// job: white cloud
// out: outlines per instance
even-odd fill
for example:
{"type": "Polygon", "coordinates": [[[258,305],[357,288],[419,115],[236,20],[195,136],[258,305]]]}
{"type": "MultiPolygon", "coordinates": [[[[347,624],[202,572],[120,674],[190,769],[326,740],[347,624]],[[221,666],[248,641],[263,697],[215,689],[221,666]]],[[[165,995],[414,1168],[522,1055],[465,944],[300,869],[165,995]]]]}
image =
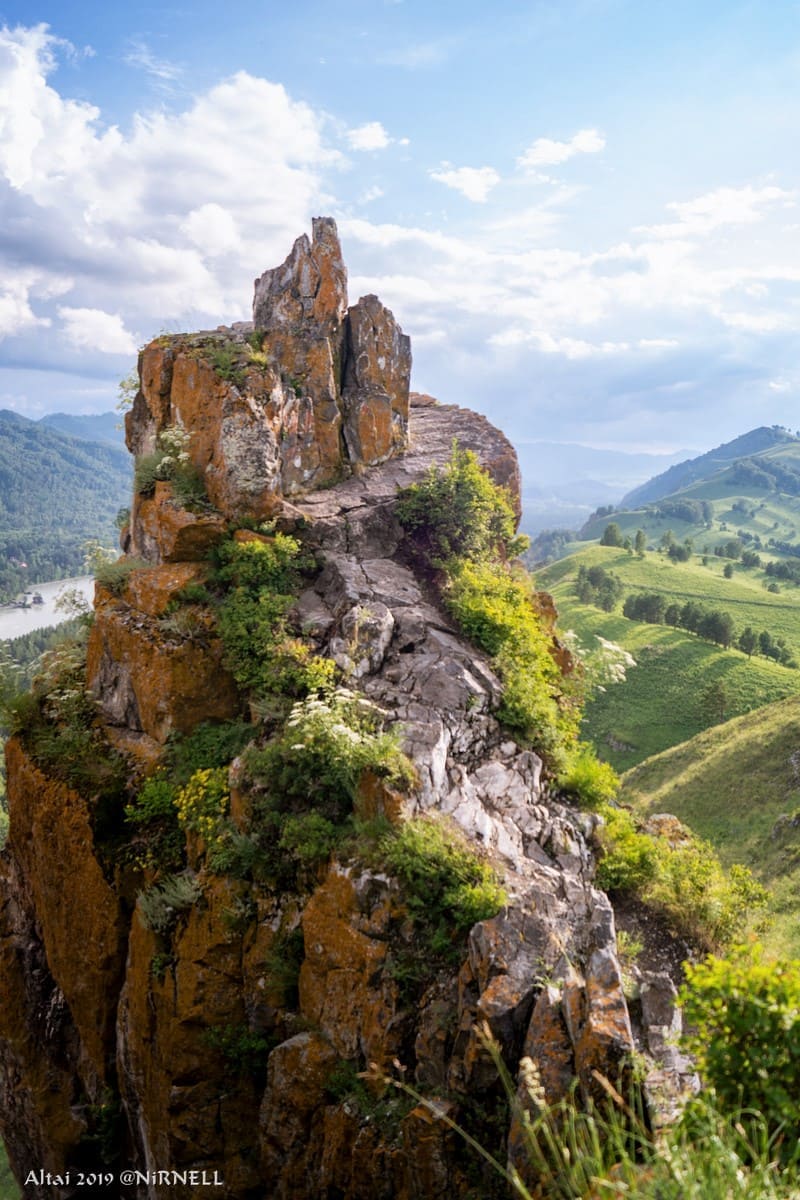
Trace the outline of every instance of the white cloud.
{"type": "Polygon", "coordinates": [[[0,339],[17,334],[27,329],[37,326],[49,326],[49,318],[36,316],[30,306],[30,293],[38,278],[34,272],[23,271],[12,277],[7,277],[0,286],[0,339]]]}
{"type": "MultiPolygon", "coordinates": [[[[64,292],[65,271],[55,265],[60,257],[68,263],[69,309],[117,312],[123,295],[127,327],[156,330],[168,319],[186,326],[208,314],[217,321],[246,315],[254,274],[281,259],[311,216],[331,209],[321,186],[322,173],[344,161],[323,139],[324,118],[307,105],[293,100],[282,86],[241,71],[194,98],[184,110],[134,114],[129,133],[103,124],[98,107],[62,97],[49,81],[62,45],[45,27],[0,29],[0,223],[9,231],[12,214],[27,238],[37,274],[36,290],[9,290],[10,264],[0,259],[2,332],[18,331],[46,317],[31,309],[30,299],[64,292]]],[[[105,341],[126,345],[124,336],[105,328],[105,341]]]]}
{"type": "Polygon", "coordinates": [[[489,193],[500,181],[500,176],[492,167],[485,167],[478,168],[468,167],[454,168],[448,163],[443,163],[438,170],[432,170],[428,173],[435,180],[451,188],[460,192],[468,199],[476,203],[483,203],[487,200],[489,193]]]}
{"type": "Polygon", "coordinates": [[[381,123],[377,121],[373,121],[348,131],[346,136],[351,149],[362,151],[371,151],[383,149],[390,145],[392,140],[381,123]]]}
{"type": "Polygon", "coordinates": [[[209,203],[192,210],[181,224],[180,229],[197,248],[211,256],[229,252],[241,243],[235,219],[227,209],[216,203],[209,203]]]}
{"type": "Polygon", "coordinates": [[[359,197],[359,203],[364,204],[368,204],[379,198],[383,197],[384,193],[383,189],[376,185],[374,185],[366,189],[359,197]]]}
{"type": "Polygon", "coordinates": [[[570,360],[581,359],[602,355],[620,354],[631,350],[630,343],[606,341],[595,343],[566,336],[558,336],[543,330],[529,330],[511,328],[491,337],[488,342],[495,347],[510,347],[529,344],[542,353],[554,355],[561,355],[570,360]]]}
{"type": "Polygon", "coordinates": [[[183,68],[178,64],[155,56],[144,40],[136,38],[131,40],[129,51],[125,55],[123,60],[126,64],[143,70],[149,75],[163,83],[170,83],[176,81],[183,73],[183,68]]]}
{"type": "Polygon", "coordinates": [[[584,153],[596,153],[603,150],[606,143],[604,135],[593,129],[581,129],[568,142],[558,141],[547,138],[539,138],[518,157],[517,165],[525,170],[534,170],[542,166],[560,165],[576,155],[584,153]]]}
{"type": "Polygon", "coordinates": [[[753,224],[762,220],[769,209],[778,204],[784,208],[792,205],[795,194],[775,186],[754,187],[745,186],[739,188],[723,187],[685,202],[671,202],[665,206],[676,214],[677,220],[673,223],[638,227],[637,232],[659,238],[682,238],[707,234],[725,226],[737,226],[753,224]]]}
{"type": "Polygon", "coordinates": [[[114,314],[91,308],[73,308],[66,306],[60,306],[57,313],[63,322],[63,330],[66,340],[79,349],[88,349],[104,353],[126,355],[134,354],[137,349],[137,340],[126,330],[122,319],[119,314],[114,314]]]}

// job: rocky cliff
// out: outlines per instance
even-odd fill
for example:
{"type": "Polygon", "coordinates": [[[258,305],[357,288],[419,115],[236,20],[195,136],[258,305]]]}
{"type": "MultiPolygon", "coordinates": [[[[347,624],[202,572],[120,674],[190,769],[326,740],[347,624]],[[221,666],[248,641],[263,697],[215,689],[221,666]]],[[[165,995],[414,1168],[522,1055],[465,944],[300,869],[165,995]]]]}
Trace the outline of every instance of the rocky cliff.
{"type": "MultiPolygon", "coordinates": [[[[598,1073],[616,1080],[634,1044],[608,897],[594,887],[594,820],[557,795],[537,746],[519,744],[497,720],[502,687],[489,659],[464,640],[442,608],[430,575],[416,566],[397,516],[397,492],[448,461],[456,439],[519,504],[519,474],[511,444],[481,416],[409,394],[410,348],[392,314],[372,295],[348,308],[345,270],[333,221],[319,219],[282,265],[256,280],[253,326],[158,338],[139,357],[140,388],[126,426],[138,474],[121,570],[98,585],[84,676],[57,674],[7,749],[10,834],[0,865],[0,1121],[14,1170],[30,1197],[77,1197],[80,1170],[105,1172],[104,1194],[177,1200],[206,1193],[232,1198],[437,1200],[503,1194],[499,1182],[451,1131],[451,1117],[525,1170],[522,1128],[512,1121],[484,1035],[493,1036],[513,1075],[525,1055],[537,1067],[548,1099],[596,1092],[598,1073]],[[462,911],[435,928],[380,831],[414,824],[441,826],[478,883],[491,875],[503,888],[494,915],[464,924],[462,911]],[[386,754],[374,770],[345,754],[358,822],[339,836],[331,795],[343,784],[319,750],[323,734],[386,754]],[[300,548],[292,606],[246,590],[259,554],[275,563],[288,546],[300,548]],[[423,1099],[411,1100],[379,1079],[398,1071],[423,1099]],[[203,759],[197,748],[231,736],[228,753],[203,759]],[[179,753],[189,745],[197,756],[181,777],[179,753]],[[129,1187],[120,1182],[123,1168],[139,1173],[129,1187]]],[[[644,1017],[655,1037],[672,1021],[669,984],[653,982],[644,1017]]],[[[570,667],[552,634],[552,611],[542,596],[534,602],[556,661],[570,667]]]]}

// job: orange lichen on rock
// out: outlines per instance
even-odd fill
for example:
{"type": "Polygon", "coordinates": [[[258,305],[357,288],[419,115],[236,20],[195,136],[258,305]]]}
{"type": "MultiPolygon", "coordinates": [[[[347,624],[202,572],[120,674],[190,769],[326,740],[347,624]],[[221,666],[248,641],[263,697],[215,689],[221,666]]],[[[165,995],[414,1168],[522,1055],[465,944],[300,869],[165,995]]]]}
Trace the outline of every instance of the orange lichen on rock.
{"type": "Polygon", "coordinates": [[[100,594],[96,603],[95,618],[90,634],[87,663],[87,684],[96,696],[106,721],[134,732],[142,732],[163,745],[171,732],[190,732],[199,722],[230,719],[239,711],[240,701],[234,681],[222,664],[223,650],[221,641],[211,631],[202,639],[170,639],[155,620],[106,594],[100,594]]]}
{"type": "Polygon", "coordinates": [[[51,974],[64,995],[88,1059],[100,1080],[107,1078],[113,1055],[116,1000],[124,968],[126,925],[121,899],[106,879],[95,851],[91,801],[64,783],[45,774],[31,760],[18,739],[12,737],[7,746],[9,829],[9,847],[27,881],[39,923],[51,974]]]}
{"type": "Polygon", "coordinates": [[[302,921],[306,955],[300,974],[300,1011],[306,1019],[327,1029],[335,1048],[344,1059],[364,1055],[369,1062],[387,1063],[399,1050],[399,1031],[396,1027],[399,988],[389,974],[381,971],[388,952],[387,932],[390,923],[397,915],[397,904],[386,887],[377,878],[366,875],[357,880],[335,863],[304,909],[302,921]],[[370,895],[368,906],[364,901],[368,891],[370,895]]]}

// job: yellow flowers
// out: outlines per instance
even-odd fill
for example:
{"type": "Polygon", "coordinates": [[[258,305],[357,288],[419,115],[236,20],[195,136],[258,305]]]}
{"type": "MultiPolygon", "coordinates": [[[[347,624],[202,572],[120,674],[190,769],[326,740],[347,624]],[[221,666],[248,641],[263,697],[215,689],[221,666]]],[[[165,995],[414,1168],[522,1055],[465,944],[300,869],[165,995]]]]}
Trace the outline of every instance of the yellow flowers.
{"type": "Polygon", "coordinates": [[[200,769],[194,772],[188,782],[177,794],[175,802],[179,822],[182,827],[200,835],[208,842],[213,842],[219,833],[221,823],[229,811],[228,769],[224,767],[200,769]]]}

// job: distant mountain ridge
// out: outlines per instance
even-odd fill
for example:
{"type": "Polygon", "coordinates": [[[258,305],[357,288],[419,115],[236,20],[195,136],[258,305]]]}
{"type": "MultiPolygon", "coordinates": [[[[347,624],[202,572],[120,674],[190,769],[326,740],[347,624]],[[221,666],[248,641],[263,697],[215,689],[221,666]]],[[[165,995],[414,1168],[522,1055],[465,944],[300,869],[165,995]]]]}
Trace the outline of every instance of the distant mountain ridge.
{"type": "Polygon", "coordinates": [[[800,440],[785,429],[777,426],[760,426],[695,458],[678,463],[626,494],[618,505],[620,510],[634,509],[661,499],[683,490],[700,480],[708,478],[737,460],[755,456],[780,444],[793,443],[800,440]]]}
{"type": "Polygon", "coordinates": [[[113,517],[130,499],[132,459],[123,447],[69,436],[40,421],[34,421],[8,410],[0,410],[0,602],[6,601],[29,584],[84,573],[82,543],[95,537],[112,546],[117,538],[113,517]]]}
{"type": "Polygon", "coordinates": [[[39,419],[38,424],[72,437],[87,441],[113,445],[123,449],[125,444],[123,422],[121,413],[109,411],[98,414],[87,414],[51,413],[39,419]]]}

